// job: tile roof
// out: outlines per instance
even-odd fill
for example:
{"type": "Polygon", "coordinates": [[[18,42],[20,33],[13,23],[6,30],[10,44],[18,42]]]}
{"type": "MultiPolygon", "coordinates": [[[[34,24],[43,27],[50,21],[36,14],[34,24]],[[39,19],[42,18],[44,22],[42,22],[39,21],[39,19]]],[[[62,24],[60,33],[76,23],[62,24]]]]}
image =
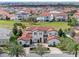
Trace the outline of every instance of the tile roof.
{"type": "Polygon", "coordinates": [[[0,10],[0,14],[7,16],[8,17],[10,17],[14,14],[10,14],[9,12],[2,10],[0,10]]]}
{"type": "MultiPolygon", "coordinates": [[[[22,36],[17,39],[24,40],[25,41],[26,40],[30,40],[32,37],[32,31],[38,30],[41,31],[49,31],[47,32],[51,31],[55,31],[55,29],[51,27],[33,27],[29,28],[25,31],[23,32],[22,36]]],[[[53,39],[57,37],[53,36],[52,37],[51,39],[53,39]]],[[[48,37],[50,39],[51,36],[48,37]]]]}
{"type": "Polygon", "coordinates": [[[76,12],[75,15],[78,16],[79,16],[79,12],[76,12]]]}
{"type": "Polygon", "coordinates": [[[27,31],[25,31],[22,35],[22,36],[18,38],[18,39],[26,41],[26,40],[30,40],[32,38],[32,34],[27,31]]]}
{"type": "Polygon", "coordinates": [[[37,26],[33,27],[35,26],[32,27],[27,29],[27,30],[32,31],[38,30],[41,31],[57,31],[52,27],[43,27],[37,26]]]}
{"type": "Polygon", "coordinates": [[[49,35],[48,38],[48,40],[51,40],[59,38],[55,35],[49,35]]]}
{"type": "Polygon", "coordinates": [[[44,16],[50,16],[52,14],[48,12],[44,12],[39,15],[44,16]]]}

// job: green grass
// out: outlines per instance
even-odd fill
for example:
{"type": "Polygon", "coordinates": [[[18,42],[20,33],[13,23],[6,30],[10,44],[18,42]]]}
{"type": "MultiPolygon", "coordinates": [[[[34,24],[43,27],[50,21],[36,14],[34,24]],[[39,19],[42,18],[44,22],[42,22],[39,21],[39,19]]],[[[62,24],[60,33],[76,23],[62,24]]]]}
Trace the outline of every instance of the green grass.
{"type": "Polygon", "coordinates": [[[57,30],[61,28],[64,30],[65,29],[70,28],[70,26],[68,26],[67,22],[41,22],[36,24],[38,25],[36,26],[51,26],[55,28],[57,30]]]}
{"type": "Polygon", "coordinates": [[[11,29],[12,28],[14,23],[17,23],[14,21],[10,21],[4,20],[0,20],[0,28],[7,28],[11,29]]]}
{"type": "MultiPolygon", "coordinates": [[[[66,22],[39,22],[35,25],[31,25],[34,26],[49,26],[53,27],[57,30],[61,28],[64,29],[66,29],[70,27],[71,26],[68,26],[66,22]]],[[[14,23],[19,22],[17,21],[12,21],[0,20],[0,28],[7,28],[12,29],[14,23]]],[[[27,24],[29,23],[26,22],[20,22],[26,25],[27,27],[28,25],[27,24]]]]}

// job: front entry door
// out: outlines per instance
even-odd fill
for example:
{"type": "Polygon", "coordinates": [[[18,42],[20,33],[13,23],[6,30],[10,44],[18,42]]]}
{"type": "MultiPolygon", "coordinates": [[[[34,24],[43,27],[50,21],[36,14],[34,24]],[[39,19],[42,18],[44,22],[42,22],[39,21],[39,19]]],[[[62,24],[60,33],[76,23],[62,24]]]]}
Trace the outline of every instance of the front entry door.
{"type": "Polygon", "coordinates": [[[47,38],[44,38],[44,43],[47,43],[47,38]]]}
{"type": "Polygon", "coordinates": [[[40,38],[39,42],[40,40],[40,44],[42,42],[42,38],[40,38]]]}

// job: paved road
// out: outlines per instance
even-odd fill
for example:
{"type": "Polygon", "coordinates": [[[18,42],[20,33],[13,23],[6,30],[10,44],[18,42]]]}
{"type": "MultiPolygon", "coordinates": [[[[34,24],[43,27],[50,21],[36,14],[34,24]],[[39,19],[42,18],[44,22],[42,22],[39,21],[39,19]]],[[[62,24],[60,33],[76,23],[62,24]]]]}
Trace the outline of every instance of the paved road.
{"type": "MultiPolygon", "coordinates": [[[[68,54],[48,54],[50,53],[45,54],[42,56],[39,55],[34,53],[29,53],[31,54],[26,55],[26,57],[74,57],[74,55],[68,54]]],[[[78,55],[78,57],[79,57],[79,56],[78,55]]]]}
{"type": "MultiPolygon", "coordinates": [[[[51,54],[47,53],[42,56],[43,57],[76,57],[74,55],[70,54],[65,54],[67,53],[61,54],[51,54]]],[[[29,53],[31,54],[26,54],[26,57],[42,57],[40,55],[33,53],[29,53]]],[[[11,57],[7,54],[0,54],[0,57],[11,57]]],[[[79,58],[79,55],[78,56],[79,58]]]]}

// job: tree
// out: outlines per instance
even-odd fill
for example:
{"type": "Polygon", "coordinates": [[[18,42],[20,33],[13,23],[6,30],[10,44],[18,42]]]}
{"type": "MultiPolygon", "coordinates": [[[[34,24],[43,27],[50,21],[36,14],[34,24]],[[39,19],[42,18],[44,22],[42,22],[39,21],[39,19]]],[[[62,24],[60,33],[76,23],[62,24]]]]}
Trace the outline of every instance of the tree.
{"type": "Polygon", "coordinates": [[[60,37],[65,36],[65,34],[62,29],[59,29],[58,34],[60,37]]]}
{"type": "Polygon", "coordinates": [[[37,21],[35,18],[36,17],[31,17],[26,21],[30,24],[28,25],[36,25],[37,21]]]}
{"type": "Polygon", "coordinates": [[[74,15],[74,12],[72,12],[68,14],[68,25],[73,26],[77,25],[77,21],[73,15],[74,15]]]}
{"type": "Polygon", "coordinates": [[[11,56],[16,56],[17,57],[21,56],[25,56],[25,53],[23,48],[17,41],[15,36],[14,39],[14,40],[9,42],[8,45],[7,43],[4,49],[9,52],[5,52],[7,53],[11,56]]]}
{"type": "Polygon", "coordinates": [[[23,29],[27,28],[26,27],[24,24],[20,23],[16,23],[13,25],[18,27],[19,26],[23,29]]]}
{"type": "Polygon", "coordinates": [[[68,21],[68,25],[72,26],[71,25],[71,23],[72,21],[69,17],[68,21]]]}
{"type": "Polygon", "coordinates": [[[78,44],[75,44],[75,48],[74,46],[75,50],[75,57],[77,57],[78,51],[77,53],[78,49],[78,44]]]}
{"type": "Polygon", "coordinates": [[[72,18],[71,21],[70,26],[73,26],[77,25],[77,20],[74,18],[72,18]]]}
{"type": "Polygon", "coordinates": [[[68,13],[68,25],[73,26],[77,25],[77,21],[74,16],[75,12],[77,12],[77,10],[72,10],[72,11],[68,13]]]}
{"type": "Polygon", "coordinates": [[[78,44],[74,41],[75,40],[67,37],[63,38],[65,37],[62,37],[58,40],[60,40],[60,43],[58,47],[59,48],[68,52],[69,53],[71,53],[75,55],[76,58],[78,53],[79,48],[79,44],[78,44]]]}
{"type": "Polygon", "coordinates": [[[47,48],[42,46],[42,44],[38,44],[36,48],[34,49],[35,53],[40,55],[41,56],[46,53],[47,49],[47,48]]]}
{"type": "Polygon", "coordinates": [[[15,24],[12,31],[14,35],[16,35],[18,31],[18,29],[16,25],[15,24]]]}
{"type": "Polygon", "coordinates": [[[17,38],[16,39],[15,35],[12,35],[9,40],[10,42],[14,42],[17,38]]]}
{"type": "Polygon", "coordinates": [[[58,34],[60,37],[61,37],[63,33],[62,29],[59,29],[58,34]]]}
{"type": "Polygon", "coordinates": [[[22,35],[22,30],[20,28],[17,33],[17,37],[23,36],[22,35]]]}
{"type": "Polygon", "coordinates": [[[79,48],[79,44],[78,44],[72,39],[71,38],[69,42],[67,42],[67,46],[66,47],[67,51],[69,51],[69,52],[74,54],[75,56],[76,57],[77,57],[79,48]]]}
{"type": "Polygon", "coordinates": [[[5,52],[7,53],[11,56],[16,56],[17,57],[21,56],[25,56],[24,50],[22,46],[23,45],[20,45],[17,41],[18,36],[22,35],[21,34],[20,30],[21,31],[20,29],[18,33],[18,30],[16,34],[11,36],[9,40],[10,40],[6,45],[4,49],[9,52],[5,52]],[[18,34],[18,35],[17,36],[17,34],[18,34]]]}

